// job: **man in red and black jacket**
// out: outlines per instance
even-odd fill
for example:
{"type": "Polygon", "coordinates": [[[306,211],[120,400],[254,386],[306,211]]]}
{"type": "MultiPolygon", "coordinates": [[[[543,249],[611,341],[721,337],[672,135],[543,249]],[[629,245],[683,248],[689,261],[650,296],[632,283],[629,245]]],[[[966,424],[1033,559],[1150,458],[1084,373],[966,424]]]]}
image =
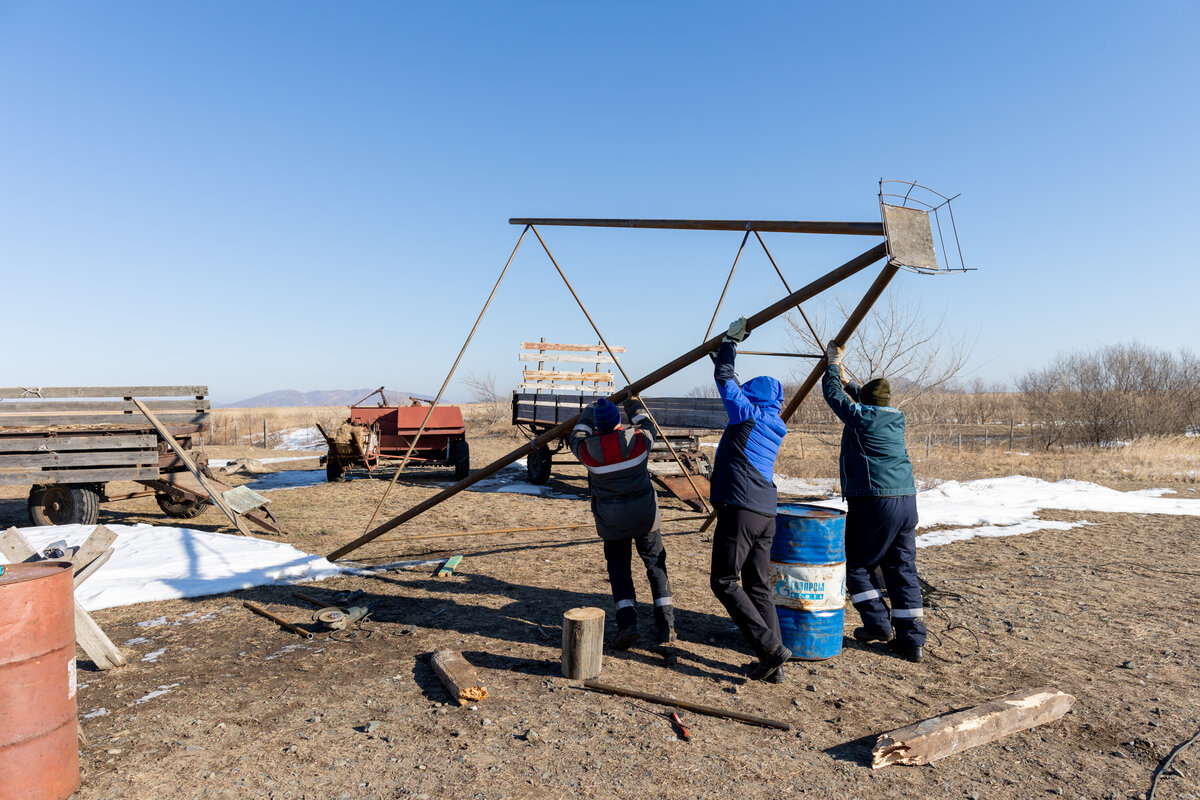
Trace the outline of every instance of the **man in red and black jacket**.
{"type": "Polygon", "coordinates": [[[666,556],[660,533],[661,517],[648,469],[649,454],[654,441],[654,433],[649,417],[639,400],[629,400],[624,405],[632,427],[624,428],[617,405],[601,398],[584,410],[568,441],[570,448],[588,470],[592,509],[598,534],[602,540],[615,605],[618,632],[612,644],[615,649],[628,649],[639,638],[635,592],[631,569],[631,545],[635,546],[645,565],[654,601],[657,638],[661,644],[675,640],[673,599],[666,571],[666,556]]]}

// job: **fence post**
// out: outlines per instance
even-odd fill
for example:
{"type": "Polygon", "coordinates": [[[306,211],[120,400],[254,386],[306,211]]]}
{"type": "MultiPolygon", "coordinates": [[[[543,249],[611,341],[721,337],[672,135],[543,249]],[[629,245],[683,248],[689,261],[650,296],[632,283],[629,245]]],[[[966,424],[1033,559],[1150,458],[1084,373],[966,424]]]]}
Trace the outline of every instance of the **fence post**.
{"type": "Polygon", "coordinates": [[[1010,453],[1013,449],[1013,439],[1014,419],[1010,418],[1009,446],[1010,453]]]}
{"type": "Polygon", "coordinates": [[[238,432],[238,427],[236,423],[233,427],[234,441],[235,446],[240,443],[240,440],[238,432]]]}
{"type": "Polygon", "coordinates": [[[959,432],[957,443],[958,455],[962,455],[962,436],[959,432]]]}
{"type": "Polygon", "coordinates": [[[931,431],[927,431],[926,452],[927,459],[930,455],[932,434],[931,431]]]}
{"type": "Polygon", "coordinates": [[[263,421],[263,448],[266,449],[268,448],[268,424],[265,418],[263,421]]]}

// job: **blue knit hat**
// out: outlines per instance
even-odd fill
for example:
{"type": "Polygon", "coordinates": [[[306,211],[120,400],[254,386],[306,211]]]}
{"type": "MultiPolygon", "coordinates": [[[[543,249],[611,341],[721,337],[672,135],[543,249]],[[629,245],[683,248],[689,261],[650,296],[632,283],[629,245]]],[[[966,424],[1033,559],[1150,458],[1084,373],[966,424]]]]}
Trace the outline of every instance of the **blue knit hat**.
{"type": "Polygon", "coordinates": [[[621,417],[620,412],[616,405],[610,401],[602,398],[596,401],[594,409],[594,422],[596,429],[602,432],[608,432],[616,428],[621,422],[621,417]]]}

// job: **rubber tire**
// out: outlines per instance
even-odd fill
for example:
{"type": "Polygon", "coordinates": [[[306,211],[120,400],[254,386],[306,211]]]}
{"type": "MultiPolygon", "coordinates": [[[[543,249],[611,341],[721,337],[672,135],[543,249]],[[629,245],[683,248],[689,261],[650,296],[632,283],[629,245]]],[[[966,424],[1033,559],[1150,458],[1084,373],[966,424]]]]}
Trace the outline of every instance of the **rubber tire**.
{"type": "Polygon", "coordinates": [[[546,445],[542,445],[527,455],[527,478],[530,483],[536,485],[545,485],[550,478],[552,462],[552,455],[550,450],[546,445]]]}
{"type": "Polygon", "coordinates": [[[469,446],[467,440],[461,440],[454,443],[453,450],[454,477],[456,481],[461,481],[470,475],[470,463],[469,446]]]}
{"type": "Polygon", "coordinates": [[[345,471],[342,465],[331,455],[326,462],[326,470],[327,482],[340,482],[345,480],[344,475],[345,471]]]}
{"type": "Polygon", "coordinates": [[[88,486],[76,484],[54,484],[31,487],[28,500],[28,511],[31,522],[37,526],[75,524],[92,525],[98,523],[99,493],[88,486]]]}
{"type": "Polygon", "coordinates": [[[155,495],[155,499],[161,510],[169,517],[180,519],[191,519],[200,515],[212,505],[211,501],[205,500],[182,500],[164,492],[155,495]]]}

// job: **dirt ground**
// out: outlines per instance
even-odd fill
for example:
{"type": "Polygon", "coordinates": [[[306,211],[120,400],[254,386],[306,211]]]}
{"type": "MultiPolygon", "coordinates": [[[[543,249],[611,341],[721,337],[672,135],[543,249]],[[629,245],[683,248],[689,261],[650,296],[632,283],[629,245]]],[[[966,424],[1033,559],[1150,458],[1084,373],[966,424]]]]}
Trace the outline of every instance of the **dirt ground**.
{"type": "MultiPolygon", "coordinates": [[[[690,520],[664,526],[681,641],[604,654],[603,681],[789,722],[787,733],[684,712],[692,741],[679,741],[658,705],[588,691],[559,673],[561,615],[568,608],[594,605],[612,613],[599,542],[590,529],[399,541],[395,536],[588,522],[584,475],[578,467],[557,467],[551,485],[561,497],[466,492],[350,556],[364,564],[465,556],[454,577],[437,578],[435,564],[309,584],[102,610],[94,616],[128,657],[127,667],[100,673],[81,657],[78,702],[87,744],[81,748],[82,798],[638,798],[913,797],[944,798],[1120,798],[1144,796],[1159,760],[1196,731],[1200,713],[1199,520],[1181,517],[1046,511],[1046,518],[1090,520],[1091,526],[1006,538],[977,539],[919,550],[919,570],[936,590],[927,600],[931,635],[926,662],[914,665],[848,639],[844,653],[829,661],[788,665],[785,685],[746,682],[741,667],[752,658],[707,586],[709,537],[690,520]],[[1020,689],[1052,685],[1078,698],[1066,718],[923,767],[869,768],[871,745],[882,732],[1020,689]],[[319,633],[308,642],[243,609],[243,598],[266,604],[286,618],[303,622],[312,610],[292,595],[293,588],[334,603],[344,591],[361,590],[373,607],[373,618],[352,636],[319,633]],[[453,703],[431,670],[428,657],[436,646],[455,647],[477,666],[490,693],[486,700],[464,708],[453,703]]],[[[384,488],[383,480],[360,479],[270,493],[274,509],[296,547],[322,555],[362,534],[384,488]]],[[[385,520],[448,484],[445,471],[403,475],[379,515],[385,520]]],[[[1158,790],[1158,798],[1200,797],[1200,747],[1186,751],[1158,790]]],[[[101,507],[101,522],[170,524],[150,499],[101,507]]],[[[23,488],[0,491],[0,525],[27,525],[23,488]]],[[[512,448],[512,438],[472,440],[475,466],[512,448]]],[[[215,510],[188,523],[197,528],[230,532],[215,510]]],[[[666,519],[690,515],[682,503],[663,499],[666,519]]],[[[213,458],[256,453],[212,448],[213,458]]],[[[644,632],[653,630],[649,607],[642,606],[644,632]]],[[[316,461],[279,466],[314,470],[316,461]]],[[[850,609],[845,632],[858,622],[850,609]]]]}

